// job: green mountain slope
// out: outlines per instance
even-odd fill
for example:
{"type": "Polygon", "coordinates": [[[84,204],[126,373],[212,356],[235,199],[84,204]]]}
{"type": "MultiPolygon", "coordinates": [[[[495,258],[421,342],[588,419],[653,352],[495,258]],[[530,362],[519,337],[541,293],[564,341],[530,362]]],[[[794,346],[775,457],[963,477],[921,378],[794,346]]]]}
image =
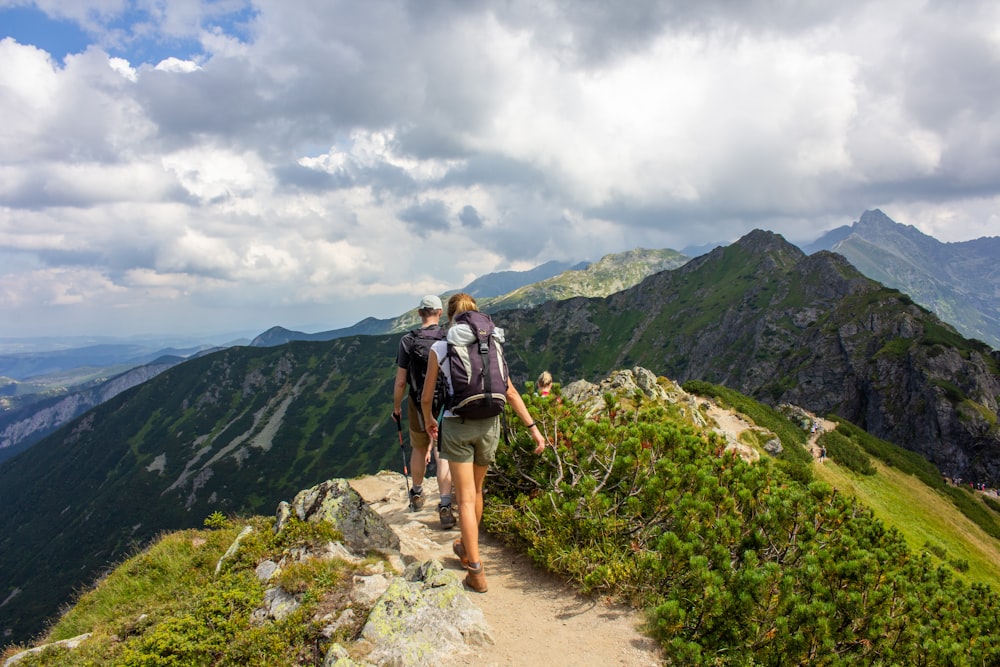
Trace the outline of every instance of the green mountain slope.
{"type": "Polygon", "coordinates": [[[552,301],[560,301],[575,297],[604,297],[632,286],[649,276],[662,271],[674,269],[686,263],[689,258],[676,251],[668,249],[650,250],[639,248],[622,253],[610,254],[581,270],[569,270],[546,280],[530,284],[498,297],[480,300],[480,308],[489,313],[511,308],[524,308],[552,301]]]}
{"type": "Polygon", "coordinates": [[[305,486],[332,477],[391,468],[400,460],[398,433],[389,418],[396,339],[361,337],[322,343],[295,343],[276,348],[231,348],[179,365],[105,403],[0,467],[0,504],[8,509],[0,520],[0,571],[4,572],[3,598],[16,593],[0,610],[0,625],[18,638],[36,631],[72,590],[132,548],[165,529],[197,526],[210,512],[270,512],[277,502],[305,486]]]}
{"type": "MultiPolygon", "coordinates": [[[[940,493],[913,476],[880,462],[875,461],[876,475],[867,476],[854,474],[849,470],[836,464],[817,467],[816,477],[855,498],[868,507],[882,520],[899,531],[914,552],[926,552],[944,565],[956,568],[957,576],[965,578],[968,571],[975,574],[968,579],[988,584],[1000,591],[1000,541],[992,537],[961,512],[940,493]]],[[[982,498],[971,498],[973,491],[964,491],[973,502],[984,502],[982,498]]]]}
{"type": "Polygon", "coordinates": [[[566,271],[585,269],[590,262],[581,262],[574,265],[567,262],[550,261],[526,271],[503,271],[486,274],[475,279],[459,290],[470,294],[476,298],[481,299],[500,296],[525,286],[543,281],[558,275],[566,271]]]}
{"type": "Polygon", "coordinates": [[[1000,355],[979,341],[967,340],[904,295],[868,279],[839,255],[823,252],[807,256],[779,236],[756,230],[727,248],[719,248],[675,270],[653,275],[638,285],[604,299],[580,299],[546,304],[535,311],[508,311],[498,315],[523,343],[515,367],[529,375],[528,369],[548,368],[558,377],[599,377],[605,369],[638,365],[680,381],[699,379],[727,386],[771,404],[794,403],[819,414],[836,413],[884,439],[921,453],[949,475],[994,484],[1000,477],[1000,430],[996,421],[1000,394],[1000,355]]]}

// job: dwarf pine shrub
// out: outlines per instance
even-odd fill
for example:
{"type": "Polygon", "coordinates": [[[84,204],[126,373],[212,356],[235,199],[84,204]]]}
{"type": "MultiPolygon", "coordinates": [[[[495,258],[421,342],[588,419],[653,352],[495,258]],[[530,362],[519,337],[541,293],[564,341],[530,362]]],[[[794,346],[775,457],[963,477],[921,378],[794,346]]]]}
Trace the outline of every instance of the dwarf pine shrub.
{"type": "Polygon", "coordinates": [[[647,611],[651,633],[663,644],[669,663],[726,665],[849,664],[999,664],[1000,639],[994,631],[1000,616],[994,591],[983,585],[966,585],[946,568],[933,565],[927,554],[913,554],[897,531],[886,528],[870,511],[826,484],[799,480],[783,472],[782,464],[765,457],[753,464],[723,453],[719,436],[666,418],[662,406],[644,404],[585,418],[572,404],[526,399],[530,409],[556,447],[535,458],[524,432],[515,432],[511,448],[502,448],[489,483],[489,499],[484,518],[489,529],[518,543],[541,565],[574,581],[583,592],[606,594],[647,611]]]}
{"type": "Polygon", "coordinates": [[[819,438],[817,444],[826,448],[827,455],[830,459],[854,472],[864,475],[872,475],[877,472],[870,459],[856,442],[838,430],[824,432],[819,438]]]}

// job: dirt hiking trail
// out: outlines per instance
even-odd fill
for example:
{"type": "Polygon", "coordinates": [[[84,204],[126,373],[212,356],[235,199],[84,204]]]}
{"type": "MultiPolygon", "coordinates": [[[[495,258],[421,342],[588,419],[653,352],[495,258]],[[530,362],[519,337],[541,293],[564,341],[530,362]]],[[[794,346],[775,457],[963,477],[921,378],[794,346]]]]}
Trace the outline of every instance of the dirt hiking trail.
{"type": "MultiPolygon", "coordinates": [[[[467,592],[472,602],[482,610],[495,641],[472,660],[466,655],[460,664],[474,664],[480,667],[555,667],[565,665],[640,667],[661,665],[662,659],[656,642],[640,633],[643,616],[635,611],[582,596],[560,580],[534,566],[528,558],[509,549],[487,533],[480,532],[480,549],[490,590],[484,594],[467,592]]],[[[382,472],[377,475],[351,480],[351,485],[373,509],[381,515],[400,537],[403,557],[421,561],[434,558],[463,578],[464,572],[450,545],[460,534],[458,529],[442,530],[437,515],[438,488],[436,478],[427,478],[423,484],[427,501],[423,509],[414,513],[408,510],[406,481],[401,473],[382,472]]]]}

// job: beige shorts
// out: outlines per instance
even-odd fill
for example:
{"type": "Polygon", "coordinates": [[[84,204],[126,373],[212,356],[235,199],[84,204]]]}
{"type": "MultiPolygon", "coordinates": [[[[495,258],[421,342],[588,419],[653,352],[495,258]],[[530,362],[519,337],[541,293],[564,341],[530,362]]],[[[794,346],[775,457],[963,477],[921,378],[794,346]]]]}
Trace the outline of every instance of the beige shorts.
{"type": "Polygon", "coordinates": [[[448,417],[444,418],[439,438],[442,458],[452,462],[465,463],[471,462],[479,466],[487,467],[494,462],[497,448],[501,433],[501,423],[500,416],[477,420],[448,417]]]}
{"type": "Polygon", "coordinates": [[[412,449],[425,450],[428,448],[430,441],[429,435],[425,432],[421,410],[412,397],[408,397],[408,417],[410,441],[412,449]]]}

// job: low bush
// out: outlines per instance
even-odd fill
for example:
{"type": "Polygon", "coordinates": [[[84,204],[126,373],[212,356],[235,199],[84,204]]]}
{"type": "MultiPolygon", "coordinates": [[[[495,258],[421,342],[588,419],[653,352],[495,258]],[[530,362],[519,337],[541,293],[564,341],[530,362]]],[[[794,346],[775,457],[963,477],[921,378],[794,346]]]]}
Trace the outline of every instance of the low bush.
{"type": "Polygon", "coordinates": [[[870,459],[855,441],[838,430],[824,432],[817,440],[817,444],[825,448],[827,456],[835,462],[859,474],[866,475],[872,475],[877,472],[870,459]]]}
{"type": "Polygon", "coordinates": [[[982,585],[967,586],[946,568],[933,565],[928,554],[913,554],[899,533],[884,526],[871,512],[824,483],[798,483],[767,457],[752,465],[722,451],[718,437],[665,419],[663,409],[652,404],[585,419],[570,406],[532,403],[531,409],[555,440],[556,447],[538,459],[524,433],[515,433],[512,448],[502,448],[489,484],[490,498],[484,519],[489,529],[524,547],[535,561],[575,582],[583,591],[611,596],[646,610],[651,632],[661,641],[670,664],[744,665],[749,664],[1000,664],[1000,637],[993,632],[999,613],[995,592],[982,585]]]}

